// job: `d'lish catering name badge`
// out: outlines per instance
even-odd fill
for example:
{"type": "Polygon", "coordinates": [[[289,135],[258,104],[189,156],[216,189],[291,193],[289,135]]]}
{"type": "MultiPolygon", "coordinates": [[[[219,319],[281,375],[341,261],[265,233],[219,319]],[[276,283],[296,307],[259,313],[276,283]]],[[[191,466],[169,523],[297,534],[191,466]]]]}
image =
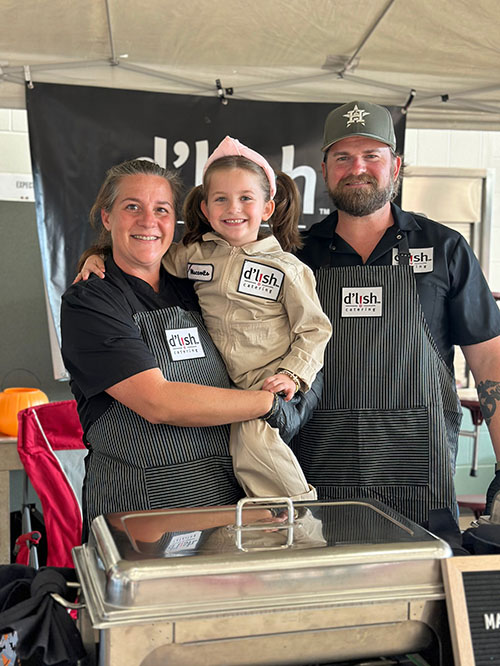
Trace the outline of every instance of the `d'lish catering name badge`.
{"type": "Polygon", "coordinates": [[[205,357],[205,353],[202,346],[199,336],[198,327],[189,328],[166,330],[165,333],[169,351],[172,361],[180,361],[188,359],[205,357]]]}
{"type": "Polygon", "coordinates": [[[378,317],[382,316],[382,287],[344,287],[342,290],[342,300],[341,317],[378,317]]]}

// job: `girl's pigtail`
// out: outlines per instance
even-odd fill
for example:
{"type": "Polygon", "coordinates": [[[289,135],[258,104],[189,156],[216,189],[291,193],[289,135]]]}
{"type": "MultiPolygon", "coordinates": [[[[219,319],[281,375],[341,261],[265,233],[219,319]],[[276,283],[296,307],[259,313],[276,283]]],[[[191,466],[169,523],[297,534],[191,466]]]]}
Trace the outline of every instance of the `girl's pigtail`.
{"type": "Polygon", "coordinates": [[[203,200],[203,190],[201,184],[190,191],[185,200],[183,210],[183,215],[185,227],[185,231],[182,239],[182,243],[187,246],[196,242],[200,241],[202,236],[206,233],[212,230],[208,221],[201,211],[201,204],[203,200]]]}
{"type": "MultiPolygon", "coordinates": [[[[101,206],[100,201],[96,200],[90,211],[89,217],[90,225],[99,232],[97,240],[94,244],[83,252],[78,261],[77,266],[77,272],[80,272],[86,260],[93,255],[99,255],[104,259],[105,259],[112,254],[112,249],[111,232],[103,226],[101,216],[101,206]]],[[[100,188],[102,193],[104,185],[100,188]]],[[[118,165],[119,166],[114,168],[116,169],[123,165],[118,165]]],[[[108,207],[111,209],[111,205],[108,207]]]]}
{"type": "Polygon", "coordinates": [[[112,252],[112,248],[109,242],[98,242],[83,252],[78,261],[77,268],[77,272],[81,271],[85,262],[89,257],[93,255],[97,255],[101,256],[105,260],[112,252]]]}
{"type": "Polygon", "coordinates": [[[301,248],[303,244],[301,238],[298,226],[301,213],[301,198],[297,187],[293,179],[283,172],[276,173],[276,182],[277,190],[274,198],[275,204],[275,210],[269,222],[273,234],[276,238],[285,252],[293,252],[301,248]]]}

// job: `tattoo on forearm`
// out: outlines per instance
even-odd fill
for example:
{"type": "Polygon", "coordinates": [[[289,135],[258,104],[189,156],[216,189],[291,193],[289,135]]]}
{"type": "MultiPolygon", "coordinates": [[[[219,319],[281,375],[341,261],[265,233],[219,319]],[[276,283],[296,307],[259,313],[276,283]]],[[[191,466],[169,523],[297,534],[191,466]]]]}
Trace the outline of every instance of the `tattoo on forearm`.
{"type": "Polygon", "coordinates": [[[478,397],[482,413],[486,421],[487,425],[489,425],[496,411],[498,402],[500,404],[500,382],[498,381],[487,380],[483,382],[480,382],[477,386],[478,397]]]}

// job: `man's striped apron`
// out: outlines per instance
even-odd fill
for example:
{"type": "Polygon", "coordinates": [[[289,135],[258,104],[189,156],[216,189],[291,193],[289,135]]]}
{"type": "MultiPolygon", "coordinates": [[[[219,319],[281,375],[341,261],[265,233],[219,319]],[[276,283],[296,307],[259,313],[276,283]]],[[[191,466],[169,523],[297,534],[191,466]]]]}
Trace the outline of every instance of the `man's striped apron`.
{"type": "MultiPolygon", "coordinates": [[[[332,321],[333,333],[325,355],[325,386],[320,404],[312,419],[303,429],[293,446],[310,484],[317,488],[319,499],[375,498],[418,523],[426,522],[431,509],[448,507],[457,515],[453,478],[458,441],[461,411],[453,376],[437,349],[425,320],[419,299],[412,267],[402,258],[398,266],[323,267],[316,272],[317,290],[323,308],[332,321]],[[373,316],[376,298],[380,298],[379,316],[373,316]]],[[[409,256],[405,238],[399,257],[409,256]]]]}

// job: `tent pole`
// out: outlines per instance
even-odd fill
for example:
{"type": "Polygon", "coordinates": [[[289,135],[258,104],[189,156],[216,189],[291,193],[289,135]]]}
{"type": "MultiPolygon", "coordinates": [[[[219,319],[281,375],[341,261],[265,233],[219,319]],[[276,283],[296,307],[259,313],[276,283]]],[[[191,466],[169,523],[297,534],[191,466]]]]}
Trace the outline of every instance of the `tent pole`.
{"type": "MultiPolygon", "coordinates": [[[[500,83],[481,87],[473,89],[459,91],[455,93],[461,97],[488,92],[497,92],[500,88],[500,83]]],[[[420,97],[418,102],[420,105],[429,101],[433,100],[437,101],[442,99],[442,95],[429,95],[425,97],[420,97]]],[[[454,98],[454,94],[447,94],[450,100],[454,98]]]]}
{"type": "Polygon", "coordinates": [[[259,91],[263,89],[281,87],[290,84],[306,83],[311,81],[315,81],[319,79],[331,77],[339,78],[338,72],[331,72],[297,78],[290,78],[251,84],[243,86],[235,87],[235,93],[247,92],[255,90],[259,91]]]}
{"type": "Polygon", "coordinates": [[[213,92],[214,86],[197,82],[164,72],[147,68],[139,65],[135,65],[127,61],[120,61],[116,63],[123,69],[132,71],[154,77],[168,80],[185,85],[196,88],[200,90],[213,92]]]}
{"type": "Polygon", "coordinates": [[[351,81],[362,85],[371,86],[388,90],[398,93],[404,96],[405,100],[408,93],[409,87],[393,84],[386,82],[377,81],[372,79],[366,79],[362,77],[348,73],[342,78],[346,81],[351,81]]]}
{"type": "Polygon", "coordinates": [[[357,56],[360,52],[382,20],[392,5],[396,0],[389,0],[389,1],[367,33],[354,53],[349,59],[346,63],[343,68],[339,73],[340,77],[344,76],[346,72],[348,72],[357,56]]]}
{"type": "Polygon", "coordinates": [[[25,82],[24,78],[13,76],[15,75],[9,74],[2,74],[1,77],[0,81],[4,81],[10,83],[11,83],[17,84],[25,86],[25,82]]]}
{"type": "Polygon", "coordinates": [[[491,105],[481,103],[459,98],[449,98],[447,102],[442,102],[442,106],[446,105],[451,107],[456,106],[462,109],[464,108],[473,111],[483,111],[489,113],[500,114],[500,106],[495,107],[491,105]]]}
{"type": "Polygon", "coordinates": [[[106,10],[108,31],[111,53],[111,63],[115,65],[118,64],[118,60],[116,56],[114,44],[113,33],[111,21],[111,17],[109,4],[109,0],[105,0],[105,4],[106,10]]]}
{"type": "MultiPolygon", "coordinates": [[[[82,61],[69,61],[62,63],[30,64],[29,67],[32,72],[42,72],[47,70],[49,71],[59,69],[68,69],[84,67],[100,66],[104,65],[109,66],[109,60],[96,60],[94,61],[88,60],[82,61]]],[[[18,74],[23,77],[24,70],[22,65],[18,65],[16,66],[5,66],[1,69],[5,74],[14,76],[18,74]]]]}

